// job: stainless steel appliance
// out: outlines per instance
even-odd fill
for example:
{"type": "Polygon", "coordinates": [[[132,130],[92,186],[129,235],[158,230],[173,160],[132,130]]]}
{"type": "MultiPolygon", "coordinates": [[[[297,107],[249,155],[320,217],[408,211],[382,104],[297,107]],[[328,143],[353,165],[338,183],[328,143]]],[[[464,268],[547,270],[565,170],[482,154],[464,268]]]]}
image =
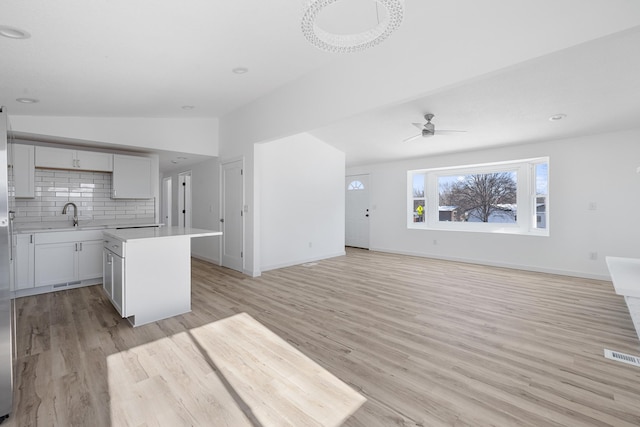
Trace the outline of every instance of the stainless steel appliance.
{"type": "Polygon", "coordinates": [[[12,245],[11,226],[9,215],[9,201],[7,161],[7,115],[5,107],[0,107],[0,423],[8,417],[11,411],[13,391],[12,332],[12,319],[10,274],[12,245]]]}

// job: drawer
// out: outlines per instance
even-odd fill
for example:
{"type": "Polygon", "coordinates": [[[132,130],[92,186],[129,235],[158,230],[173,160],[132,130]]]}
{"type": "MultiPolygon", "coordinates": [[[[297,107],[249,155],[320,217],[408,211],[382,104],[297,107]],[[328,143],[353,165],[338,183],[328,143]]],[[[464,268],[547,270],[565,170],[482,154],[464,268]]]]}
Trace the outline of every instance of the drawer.
{"type": "Polygon", "coordinates": [[[107,249],[117,255],[121,257],[124,257],[124,242],[123,242],[119,240],[108,237],[105,237],[103,240],[104,244],[103,245],[105,249],[107,249]]]}

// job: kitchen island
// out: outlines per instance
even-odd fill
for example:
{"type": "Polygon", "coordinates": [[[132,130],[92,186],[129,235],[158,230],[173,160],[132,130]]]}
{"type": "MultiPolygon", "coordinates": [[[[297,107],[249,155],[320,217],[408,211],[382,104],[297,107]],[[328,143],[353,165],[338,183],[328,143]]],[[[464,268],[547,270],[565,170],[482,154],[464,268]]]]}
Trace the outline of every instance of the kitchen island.
{"type": "Polygon", "coordinates": [[[138,326],[191,311],[191,238],[218,236],[223,232],[184,227],[170,227],[123,229],[104,231],[103,270],[103,287],[115,308],[123,318],[127,318],[133,326],[138,326]]]}
{"type": "Polygon", "coordinates": [[[607,256],[606,261],[609,270],[616,294],[624,296],[628,309],[639,339],[640,339],[640,259],[615,257],[607,256]]]}

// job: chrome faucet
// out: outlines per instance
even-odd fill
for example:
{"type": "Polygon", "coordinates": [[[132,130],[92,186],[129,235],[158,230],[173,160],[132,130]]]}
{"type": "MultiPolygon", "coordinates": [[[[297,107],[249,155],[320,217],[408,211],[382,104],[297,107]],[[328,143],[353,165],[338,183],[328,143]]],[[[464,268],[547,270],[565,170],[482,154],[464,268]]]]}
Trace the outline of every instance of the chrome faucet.
{"type": "Polygon", "coordinates": [[[67,210],[68,206],[72,206],[74,210],[73,222],[73,226],[75,227],[79,226],[78,225],[77,206],[73,203],[71,202],[69,202],[65,204],[63,208],[62,214],[67,214],[67,210]]]}

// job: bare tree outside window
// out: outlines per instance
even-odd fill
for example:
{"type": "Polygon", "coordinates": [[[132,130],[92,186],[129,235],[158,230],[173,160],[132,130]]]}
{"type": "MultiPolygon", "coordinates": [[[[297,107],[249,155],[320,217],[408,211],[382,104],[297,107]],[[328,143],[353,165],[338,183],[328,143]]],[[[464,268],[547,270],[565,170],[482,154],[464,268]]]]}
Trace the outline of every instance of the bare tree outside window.
{"type": "Polygon", "coordinates": [[[497,172],[484,174],[472,174],[460,176],[448,176],[439,178],[439,205],[444,206],[457,206],[457,217],[459,221],[480,222],[495,222],[512,223],[516,222],[517,185],[515,172],[497,172]]]}

